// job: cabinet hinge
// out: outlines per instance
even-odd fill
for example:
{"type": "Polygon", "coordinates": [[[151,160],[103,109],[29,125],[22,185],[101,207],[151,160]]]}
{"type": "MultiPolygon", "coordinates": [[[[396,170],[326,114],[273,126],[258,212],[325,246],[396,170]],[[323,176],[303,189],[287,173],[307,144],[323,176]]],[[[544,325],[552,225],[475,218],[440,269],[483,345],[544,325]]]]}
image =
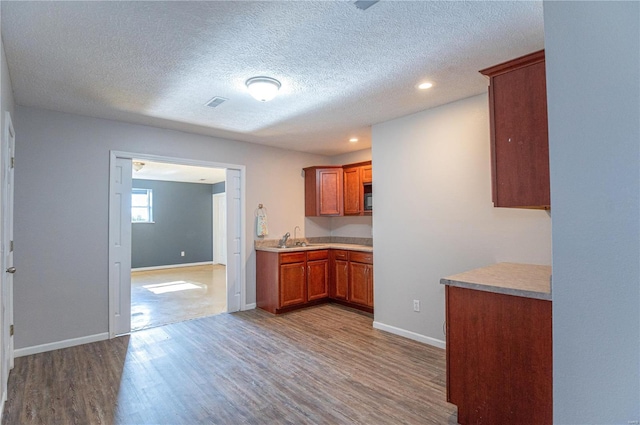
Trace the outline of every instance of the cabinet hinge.
{"type": "Polygon", "coordinates": [[[11,168],[15,168],[15,157],[12,157],[11,160],[11,168]]]}
{"type": "Polygon", "coordinates": [[[13,252],[14,250],[14,242],[12,239],[10,242],[10,247],[9,247],[10,252],[13,252]]]}
{"type": "Polygon", "coordinates": [[[12,325],[14,324],[10,325],[10,331],[9,329],[10,336],[13,336],[14,334],[14,325],[12,325]]]}

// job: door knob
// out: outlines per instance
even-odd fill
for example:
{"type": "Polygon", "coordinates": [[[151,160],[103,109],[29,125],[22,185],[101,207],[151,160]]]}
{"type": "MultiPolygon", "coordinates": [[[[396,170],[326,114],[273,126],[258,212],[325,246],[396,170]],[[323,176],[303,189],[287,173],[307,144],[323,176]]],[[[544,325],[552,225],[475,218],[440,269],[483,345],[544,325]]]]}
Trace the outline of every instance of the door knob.
{"type": "Polygon", "coordinates": [[[12,266],[6,269],[7,274],[8,273],[11,273],[12,274],[16,272],[16,268],[12,266]]]}

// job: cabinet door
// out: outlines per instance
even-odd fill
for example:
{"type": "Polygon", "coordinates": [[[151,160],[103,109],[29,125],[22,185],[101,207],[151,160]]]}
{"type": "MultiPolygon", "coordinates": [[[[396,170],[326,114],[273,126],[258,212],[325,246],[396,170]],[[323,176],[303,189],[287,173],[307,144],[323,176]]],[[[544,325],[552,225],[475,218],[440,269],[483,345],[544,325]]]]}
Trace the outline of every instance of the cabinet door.
{"type": "Polygon", "coordinates": [[[291,264],[284,264],[280,266],[280,301],[280,307],[285,307],[293,305],[301,304],[306,302],[306,276],[304,263],[293,263],[291,264]]]}
{"type": "Polygon", "coordinates": [[[349,262],[349,290],[348,294],[349,296],[348,300],[351,302],[367,306],[370,298],[369,291],[368,277],[367,277],[369,265],[355,262],[349,262]]]}
{"type": "Polygon", "coordinates": [[[549,157],[546,94],[545,65],[544,61],[504,73],[491,78],[490,99],[492,108],[493,130],[492,146],[494,179],[494,203],[496,207],[542,207],[550,205],[549,182],[549,157]]]}
{"type": "Polygon", "coordinates": [[[372,182],[372,165],[366,165],[362,167],[362,183],[365,184],[371,184],[372,182]]]}
{"type": "Polygon", "coordinates": [[[361,195],[362,190],[361,175],[361,167],[344,168],[344,215],[358,215],[363,210],[361,195]]]}
{"type": "Polygon", "coordinates": [[[309,261],[307,264],[308,299],[310,301],[323,298],[327,298],[329,295],[328,287],[329,267],[329,260],[320,260],[318,261],[309,261]]]}
{"type": "Polygon", "coordinates": [[[342,204],[343,200],[342,195],[342,169],[326,169],[324,170],[318,170],[319,194],[319,215],[330,215],[328,216],[342,215],[342,204]]]}
{"type": "Polygon", "coordinates": [[[346,300],[348,299],[348,287],[349,283],[348,276],[348,267],[349,263],[345,260],[335,259],[335,283],[334,292],[332,296],[337,299],[346,300]]]}
{"type": "Polygon", "coordinates": [[[372,307],[373,307],[374,303],[373,295],[373,265],[368,265],[367,270],[367,281],[368,299],[367,306],[372,307]]]}

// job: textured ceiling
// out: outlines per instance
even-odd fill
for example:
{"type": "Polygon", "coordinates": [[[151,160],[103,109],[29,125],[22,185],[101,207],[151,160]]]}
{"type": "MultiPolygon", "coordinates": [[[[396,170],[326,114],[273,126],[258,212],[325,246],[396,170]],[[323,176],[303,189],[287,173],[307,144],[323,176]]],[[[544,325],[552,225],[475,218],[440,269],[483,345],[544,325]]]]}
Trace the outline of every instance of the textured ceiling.
{"type": "Polygon", "coordinates": [[[226,170],[222,168],[214,168],[184,165],[150,161],[142,159],[133,159],[133,162],[140,162],[145,165],[138,171],[132,170],[132,176],[134,179],[167,181],[193,183],[207,184],[211,184],[226,181],[226,170]]]}
{"type": "Polygon", "coordinates": [[[476,71],[544,47],[542,2],[510,1],[485,2],[437,1],[410,2],[383,0],[363,12],[350,1],[299,1],[129,2],[123,1],[59,2],[1,1],[1,28],[15,99],[18,104],[156,126],[322,154],[332,155],[370,147],[370,125],[484,92],[488,82],[476,71]],[[279,96],[264,104],[251,98],[243,84],[248,78],[261,75],[273,77],[283,82],[279,96]],[[214,95],[229,99],[215,109],[204,106],[214,95]],[[428,91],[418,91],[415,86],[426,79],[435,85],[428,91]],[[359,143],[348,144],[348,137],[359,136],[359,143]]]}

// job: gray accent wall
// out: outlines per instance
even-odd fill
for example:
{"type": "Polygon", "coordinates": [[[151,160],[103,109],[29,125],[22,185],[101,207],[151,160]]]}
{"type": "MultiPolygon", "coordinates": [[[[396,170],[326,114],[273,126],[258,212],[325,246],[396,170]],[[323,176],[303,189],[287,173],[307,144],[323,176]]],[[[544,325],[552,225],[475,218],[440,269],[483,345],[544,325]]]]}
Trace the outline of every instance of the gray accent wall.
{"type": "Polygon", "coordinates": [[[211,185],[212,190],[212,194],[225,193],[225,182],[223,181],[224,182],[213,183],[215,184],[211,185]]]}
{"type": "Polygon", "coordinates": [[[133,179],[133,188],[152,189],[153,223],[132,223],[132,268],[148,267],[212,261],[212,195],[213,185],[203,184],[133,179]],[[181,256],[181,251],[185,251],[185,257],[181,256]]]}

